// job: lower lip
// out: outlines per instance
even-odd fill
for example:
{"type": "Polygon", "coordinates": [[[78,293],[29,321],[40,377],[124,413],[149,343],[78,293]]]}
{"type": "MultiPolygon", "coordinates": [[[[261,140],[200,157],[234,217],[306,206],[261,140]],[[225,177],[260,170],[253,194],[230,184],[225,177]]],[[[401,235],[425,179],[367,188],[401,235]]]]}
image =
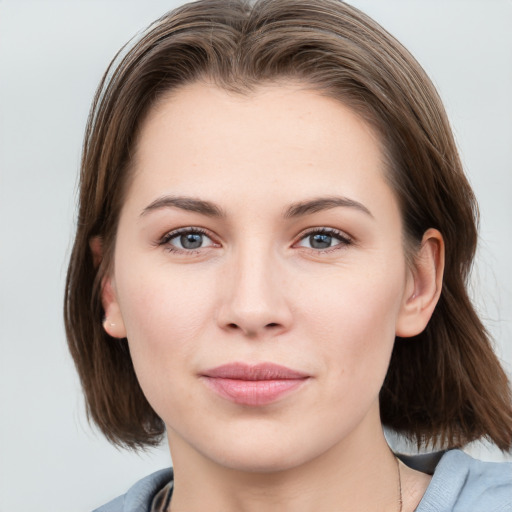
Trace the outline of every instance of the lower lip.
{"type": "Polygon", "coordinates": [[[259,406],[269,404],[274,402],[300,387],[308,378],[273,380],[239,380],[223,378],[204,377],[204,380],[208,387],[221,396],[237,404],[253,406],[259,406]]]}

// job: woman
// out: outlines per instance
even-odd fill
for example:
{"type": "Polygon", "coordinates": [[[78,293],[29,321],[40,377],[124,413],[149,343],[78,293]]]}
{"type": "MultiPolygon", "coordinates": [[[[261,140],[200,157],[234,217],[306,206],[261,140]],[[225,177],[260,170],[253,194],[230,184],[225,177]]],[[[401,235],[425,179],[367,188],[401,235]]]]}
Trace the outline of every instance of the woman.
{"type": "Polygon", "coordinates": [[[156,444],[167,435],[174,469],[152,475],[100,511],[200,511],[209,510],[357,511],[504,510],[511,506],[512,470],[509,464],[483,464],[455,449],[484,436],[506,451],[512,446],[512,403],[508,381],[491,349],[487,335],[467,295],[466,282],[476,246],[476,203],[461,166],[443,107],[429,79],[408,52],[384,30],[358,10],[335,0],[265,0],[254,3],[216,0],[191,3],[161,18],[106,74],[95,99],[84,145],[78,230],[68,272],[65,317],[70,348],[83,383],[89,414],[112,442],[135,449],[156,444]],[[382,429],[384,425],[422,445],[451,450],[429,457],[397,458],[388,447],[382,429]]]}

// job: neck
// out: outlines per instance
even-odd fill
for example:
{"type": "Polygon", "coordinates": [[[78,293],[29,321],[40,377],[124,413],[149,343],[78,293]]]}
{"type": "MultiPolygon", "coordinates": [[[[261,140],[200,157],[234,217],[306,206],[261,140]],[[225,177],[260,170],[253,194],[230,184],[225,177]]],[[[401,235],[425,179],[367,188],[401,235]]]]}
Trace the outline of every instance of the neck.
{"type": "Polygon", "coordinates": [[[171,512],[202,512],[206,510],[220,510],[228,512],[259,512],[276,509],[282,512],[328,512],[349,510],[353,512],[365,511],[394,512],[399,511],[399,499],[397,463],[386,442],[379,421],[377,429],[365,425],[321,455],[296,466],[268,471],[245,471],[221,465],[205,457],[193,449],[175,433],[169,431],[169,441],[171,448],[175,474],[174,490],[171,506],[171,512]]]}

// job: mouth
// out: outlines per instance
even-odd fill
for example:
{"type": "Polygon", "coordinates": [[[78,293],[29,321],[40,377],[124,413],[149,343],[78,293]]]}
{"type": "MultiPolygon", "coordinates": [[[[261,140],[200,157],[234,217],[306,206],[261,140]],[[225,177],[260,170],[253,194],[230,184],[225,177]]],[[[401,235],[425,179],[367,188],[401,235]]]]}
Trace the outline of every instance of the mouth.
{"type": "Polygon", "coordinates": [[[201,376],[205,384],[213,391],[222,397],[237,404],[252,406],[260,406],[273,403],[301,387],[310,377],[306,374],[283,366],[270,363],[264,363],[253,365],[236,362],[224,365],[205,371],[201,376]]]}

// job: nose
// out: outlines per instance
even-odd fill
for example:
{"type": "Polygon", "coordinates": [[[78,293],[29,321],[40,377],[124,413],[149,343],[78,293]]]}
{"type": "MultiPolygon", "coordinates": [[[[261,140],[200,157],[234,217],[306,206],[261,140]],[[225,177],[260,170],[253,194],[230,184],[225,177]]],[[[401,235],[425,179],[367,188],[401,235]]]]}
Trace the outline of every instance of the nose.
{"type": "Polygon", "coordinates": [[[287,289],[285,276],[277,257],[272,255],[269,251],[257,251],[253,249],[242,251],[235,255],[229,265],[229,269],[224,276],[224,281],[221,286],[224,290],[222,302],[218,311],[217,321],[220,328],[232,332],[238,332],[249,338],[260,338],[279,335],[288,330],[292,323],[292,311],[287,299],[287,289]]]}

